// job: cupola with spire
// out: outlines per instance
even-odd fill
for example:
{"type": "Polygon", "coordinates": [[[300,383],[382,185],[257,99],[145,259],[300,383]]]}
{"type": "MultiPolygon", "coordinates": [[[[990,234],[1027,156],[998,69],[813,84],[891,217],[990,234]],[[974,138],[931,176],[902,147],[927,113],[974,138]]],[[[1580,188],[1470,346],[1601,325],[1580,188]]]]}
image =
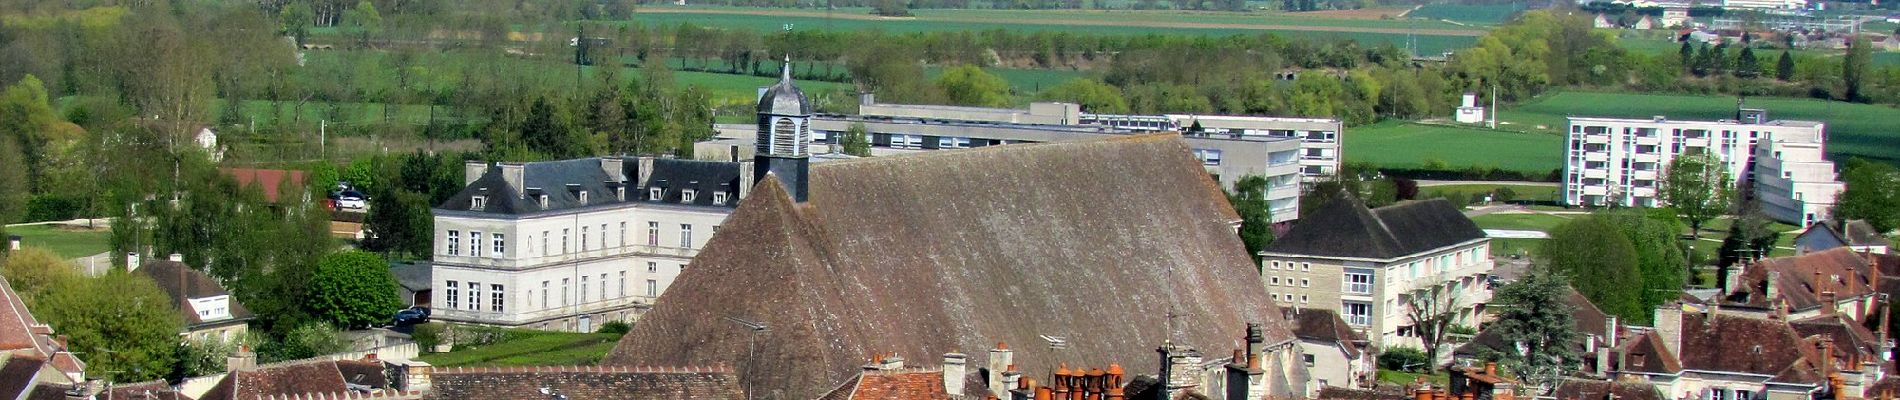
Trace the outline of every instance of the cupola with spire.
{"type": "Polygon", "coordinates": [[[782,61],[781,80],[762,91],[757,104],[758,128],[755,161],[755,181],[761,181],[768,175],[776,177],[798,203],[806,200],[809,163],[810,124],[811,106],[804,93],[793,83],[791,75],[791,64],[788,56],[782,61]]]}

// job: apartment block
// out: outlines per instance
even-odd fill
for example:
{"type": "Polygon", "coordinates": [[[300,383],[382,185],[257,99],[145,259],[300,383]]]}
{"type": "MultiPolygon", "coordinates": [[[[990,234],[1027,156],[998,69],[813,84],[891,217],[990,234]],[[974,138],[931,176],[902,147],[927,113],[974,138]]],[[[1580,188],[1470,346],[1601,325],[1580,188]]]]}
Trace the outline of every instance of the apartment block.
{"type": "Polygon", "coordinates": [[[1299,143],[1299,162],[1303,182],[1312,182],[1330,177],[1338,172],[1343,162],[1343,124],[1335,119],[1180,114],[1142,115],[1084,114],[1079,116],[1082,125],[1108,126],[1139,131],[1175,131],[1187,133],[1203,133],[1209,135],[1226,135],[1239,138],[1297,139],[1299,143]]]}
{"type": "Polygon", "coordinates": [[[1842,185],[1837,182],[1832,163],[1824,159],[1825,124],[1811,121],[1768,120],[1764,110],[1742,109],[1735,120],[1698,121],[1692,120],[1671,120],[1660,116],[1649,119],[1570,117],[1566,153],[1564,196],[1566,204],[1580,206],[1620,205],[1650,207],[1661,206],[1657,191],[1668,165],[1679,155],[1708,154],[1719,160],[1737,185],[1754,182],[1752,195],[1762,200],[1766,213],[1783,222],[1806,225],[1823,219],[1842,185]]]}

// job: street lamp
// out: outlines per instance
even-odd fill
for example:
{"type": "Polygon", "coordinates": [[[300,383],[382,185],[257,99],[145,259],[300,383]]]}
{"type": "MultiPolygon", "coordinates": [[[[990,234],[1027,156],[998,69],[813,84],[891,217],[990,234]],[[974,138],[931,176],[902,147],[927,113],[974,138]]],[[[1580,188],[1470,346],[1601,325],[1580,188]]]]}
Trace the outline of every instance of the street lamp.
{"type": "MultiPolygon", "coordinates": [[[[725,320],[741,325],[751,331],[751,335],[748,352],[747,364],[753,364],[756,351],[756,341],[758,334],[769,331],[769,327],[764,323],[749,320],[731,316],[724,316],[725,320]]],[[[746,393],[748,400],[752,399],[755,391],[751,374],[747,374],[745,378],[746,382],[746,393]]]]}

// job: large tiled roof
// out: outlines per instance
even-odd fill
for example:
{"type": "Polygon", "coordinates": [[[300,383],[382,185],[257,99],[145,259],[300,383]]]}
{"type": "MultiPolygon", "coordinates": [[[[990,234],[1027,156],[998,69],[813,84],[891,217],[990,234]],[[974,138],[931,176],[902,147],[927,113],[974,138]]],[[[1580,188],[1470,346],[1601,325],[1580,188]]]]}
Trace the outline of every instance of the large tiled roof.
{"type": "Polygon", "coordinates": [[[603,362],[610,365],[735,365],[765,393],[783,390],[787,398],[812,398],[856,375],[863,353],[894,352],[909,359],[930,359],[948,352],[976,353],[999,342],[1041,344],[1043,335],[1066,337],[1068,346],[1059,353],[1040,345],[1016,347],[1023,370],[1052,370],[1057,360],[1101,365],[1156,357],[1151,350],[1168,338],[1169,312],[1187,316],[1179,325],[1181,343],[1223,351],[1245,333],[1247,322],[1264,322],[1269,344],[1292,339],[1232,228],[1237,216],[1183,141],[1174,135],[1145,135],[1086,141],[1001,146],[832,162],[811,166],[809,202],[795,204],[775,178],[762,181],[678,280],[603,362]],[[770,329],[758,334],[756,354],[748,357],[751,331],[725,317],[763,321],[770,329]]]}
{"type": "Polygon", "coordinates": [[[1572,378],[1566,378],[1548,395],[1555,400],[1671,400],[1650,384],[1637,382],[1615,382],[1603,380],[1572,378]]]}
{"type": "Polygon", "coordinates": [[[1803,337],[1811,339],[1826,339],[1831,340],[1835,349],[1834,356],[1841,360],[1843,364],[1850,367],[1857,366],[1861,362],[1878,362],[1883,355],[1880,348],[1882,344],[1877,335],[1858,322],[1850,319],[1845,315],[1836,313],[1823,315],[1789,322],[1790,327],[1803,337]]]}
{"type": "Polygon", "coordinates": [[[129,384],[116,384],[111,386],[107,393],[99,395],[100,398],[109,399],[166,400],[190,400],[190,397],[179,393],[163,381],[149,381],[129,384]]]}
{"type": "Polygon", "coordinates": [[[51,360],[50,365],[59,372],[73,374],[82,373],[85,365],[54,340],[51,327],[38,321],[27,307],[22,297],[14,290],[6,279],[0,277],[0,352],[8,352],[38,357],[51,360]]]}
{"type": "Polygon", "coordinates": [[[1356,342],[1365,340],[1364,336],[1355,331],[1333,310],[1309,308],[1285,310],[1292,325],[1294,335],[1300,339],[1339,344],[1350,358],[1357,358],[1359,354],[1359,347],[1356,342]]]}
{"type": "Polygon", "coordinates": [[[876,370],[866,371],[820,398],[822,400],[949,400],[953,398],[945,390],[942,370],[915,369],[913,370],[887,371],[876,370]]]}
{"type": "Polygon", "coordinates": [[[305,184],[305,172],[296,170],[261,169],[251,168],[219,168],[219,171],[235,180],[242,187],[249,188],[255,186],[262,192],[265,200],[273,203],[277,202],[281,193],[285,190],[286,186],[297,187],[305,184]]]}
{"type": "MultiPolygon", "coordinates": [[[[172,300],[179,314],[189,326],[206,323],[186,300],[219,296],[229,296],[229,292],[211,277],[182,263],[168,260],[161,260],[146,263],[134,271],[152,280],[172,300]]],[[[245,307],[234,297],[229,297],[229,311],[232,320],[247,320],[253,317],[252,312],[245,307]]]]}
{"type": "Polygon", "coordinates": [[[746,398],[739,380],[730,370],[722,368],[645,368],[580,366],[574,367],[445,368],[435,369],[431,377],[431,389],[425,399],[546,399],[550,396],[541,393],[543,387],[572,399],[605,400],[740,400],[746,398]]]}
{"type": "Polygon", "coordinates": [[[1740,280],[1742,284],[1728,295],[1724,304],[1760,309],[1768,309],[1774,306],[1776,299],[1771,299],[1766,295],[1771,271],[1777,275],[1775,295],[1793,311],[1813,310],[1822,307],[1822,292],[1833,292],[1839,300],[1875,293],[1876,268],[1868,259],[1848,248],[1842,247],[1796,256],[1768,258],[1747,266],[1740,280]]]}
{"type": "Polygon", "coordinates": [[[1321,206],[1298,222],[1284,235],[1274,240],[1263,252],[1310,256],[1385,259],[1399,258],[1486,237],[1485,233],[1451,203],[1442,199],[1410,201],[1369,210],[1358,199],[1341,195],[1337,200],[1321,206]]]}
{"type": "Polygon", "coordinates": [[[1812,355],[1812,346],[1785,321],[1751,318],[1718,314],[1683,313],[1681,326],[1682,332],[1680,358],[1682,368],[1695,370],[1735,372],[1779,377],[1776,382],[1818,384],[1819,374],[1814,364],[1807,361],[1812,355]]]}
{"type": "MultiPolygon", "coordinates": [[[[1663,343],[1660,335],[1654,331],[1648,331],[1624,342],[1615,350],[1624,355],[1621,359],[1622,364],[1615,366],[1616,370],[1654,374],[1672,374],[1679,373],[1683,368],[1680,360],[1671,354],[1663,343]]],[[[1614,363],[1619,360],[1610,360],[1614,363]]]]}
{"type": "Polygon", "coordinates": [[[246,400],[269,396],[283,397],[318,394],[335,394],[348,392],[346,381],[333,360],[306,360],[261,366],[255,369],[231,372],[199,398],[206,400],[246,400]]]}

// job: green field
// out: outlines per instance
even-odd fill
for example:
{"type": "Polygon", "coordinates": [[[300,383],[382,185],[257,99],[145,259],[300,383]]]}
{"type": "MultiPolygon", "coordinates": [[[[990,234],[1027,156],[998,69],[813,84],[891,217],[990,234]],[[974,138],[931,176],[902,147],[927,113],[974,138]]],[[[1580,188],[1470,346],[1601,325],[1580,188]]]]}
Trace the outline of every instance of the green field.
{"type": "Polygon", "coordinates": [[[7,226],[5,234],[21,236],[24,246],[44,248],[64,258],[77,258],[90,256],[109,251],[110,229],[87,230],[80,227],[70,227],[51,225],[7,226]]]}
{"type": "Polygon", "coordinates": [[[1470,166],[1486,166],[1504,170],[1522,171],[1542,175],[1561,167],[1563,137],[1547,133],[1523,133],[1476,128],[1389,121],[1350,129],[1344,137],[1347,162],[1366,162],[1389,167],[1421,167],[1429,160],[1435,160],[1455,168],[1470,166]]]}
{"type": "Polygon", "coordinates": [[[457,346],[453,352],[425,354],[417,358],[438,367],[452,367],[576,365],[590,365],[595,363],[614,347],[621,335],[608,333],[570,333],[513,329],[505,331],[509,337],[499,343],[485,346],[457,346]]]}
{"type": "MultiPolygon", "coordinates": [[[[1650,54],[1678,54],[1681,44],[1672,40],[1670,31],[1642,31],[1620,30],[1616,32],[1619,37],[1617,44],[1621,47],[1636,52],[1650,54]]],[[[1873,55],[1873,64],[1877,66],[1900,65],[1900,52],[1886,51],[1876,51],[1873,55]]],[[[1836,50],[1795,49],[1791,52],[1798,57],[1840,57],[1844,52],[1836,50]]],[[[1755,49],[1757,57],[1780,57],[1781,49],[1755,49]]],[[[1778,58],[1767,58],[1768,62],[1772,63],[1778,58]]]]}
{"type": "Polygon", "coordinates": [[[1518,12],[1523,10],[1523,4],[1475,5],[1444,4],[1429,4],[1407,14],[1408,18],[1435,20],[1446,20],[1467,23],[1494,25],[1503,23],[1507,21],[1518,12]]]}
{"type": "MultiPolygon", "coordinates": [[[[1668,95],[1567,91],[1544,95],[1499,113],[1501,128],[1550,134],[1554,141],[1548,151],[1539,151],[1538,158],[1546,158],[1553,167],[1561,161],[1562,138],[1555,136],[1566,129],[1566,116],[1645,118],[1659,115],[1681,120],[1734,118],[1736,98],[1726,96],[1668,95]]],[[[1900,130],[1893,129],[1893,121],[1900,121],[1900,109],[1884,106],[1795,98],[1752,97],[1747,99],[1747,107],[1767,109],[1770,118],[1826,122],[1828,154],[1834,160],[1841,161],[1848,157],[1860,157],[1900,164],[1900,130]]]]}
{"type": "Polygon", "coordinates": [[[774,9],[720,8],[714,9],[697,8],[683,9],[670,7],[664,12],[639,12],[631,20],[645,25],[690,23],[706,26],[767,32],[776,31],[791,23],[795,29],[858,30],[878,30],[890,33],[1001,30],[1065,32],[1079,34],[1128,35],[1151,34],[1249,35],[1270,32],[1285,36],[1325,40],[1350,39],[1366,44],[1389,43],[1401,45],[1412,39],[1422,55],[1470,47],[1484,30],[1435,21],[1315,18],[1272,14],[1249,14],[1180,12],[1013,10],[916,10],[917,18],[860,18],[868,15],[868,9],[840,9],[834,18],[826,18],[821,11],[788,12],[774,9]],[[1415,29],[1429,29],[1422,32],[1407,32],[1415,29]]]}
{"type": "Polygon", "coordinates": [[[1554,186],[1472,184],[1468,185],[1444,185],[1419,187],[1419,193],[1417,197],[1421,199],[1437,198],[1461,199],[1467,202],[1477,200],[1499,188],[1510,188],[1514,195],[1513,201],[1530,201],[1553,202],[1557,200],[1559,196],[1558,187],[1554,186]]]}

